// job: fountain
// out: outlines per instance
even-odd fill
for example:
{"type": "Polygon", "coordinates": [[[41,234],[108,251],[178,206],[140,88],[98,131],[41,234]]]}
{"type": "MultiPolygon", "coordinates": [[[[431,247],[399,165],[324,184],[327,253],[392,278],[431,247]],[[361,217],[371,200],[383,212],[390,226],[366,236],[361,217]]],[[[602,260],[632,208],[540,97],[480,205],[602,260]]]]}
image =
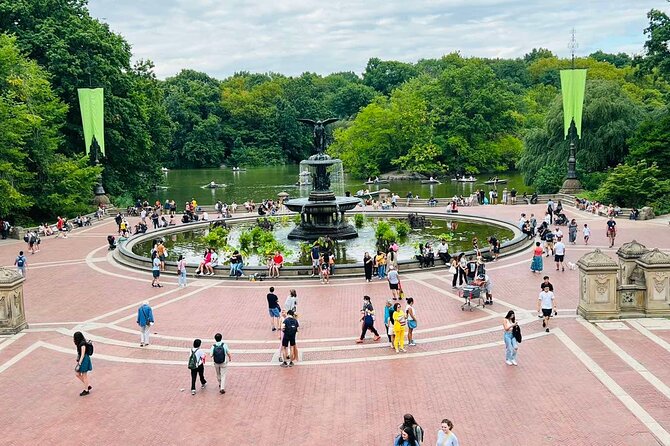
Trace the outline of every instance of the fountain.
{"type": "Polygon", "coordinates": [[[308,119],[298,119],[298,121],[313,127],[314,146],[317,152],[306,160],[302,161],[301,165],[308,165],[312,174],[312,190],[307,198],[298,198],[289,200],[283,203],[291,211],[299,212],[301,216],[300,224],[288,234],[288,239],[313,241],[323,236],[328,236],[335,240],[356,238],[358,234],[354,227],[345,220],[345,212],[354,208],[360,203],[360,199],[348,197],[336,197],[331,188],[331,172],[327,169],[341,161],[332,158],[325,153],[326,144],[325,131],[325,126],[338,120],[335,117],[321,121],[316,121],[308,119]]]}

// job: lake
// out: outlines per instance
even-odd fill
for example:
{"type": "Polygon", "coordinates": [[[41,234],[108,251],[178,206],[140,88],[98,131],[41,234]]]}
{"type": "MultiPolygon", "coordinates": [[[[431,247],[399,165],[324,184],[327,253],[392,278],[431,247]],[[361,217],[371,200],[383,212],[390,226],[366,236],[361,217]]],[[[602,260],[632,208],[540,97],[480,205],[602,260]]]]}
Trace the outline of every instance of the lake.
{"type": "MultiPolygon", "coordinates": [[[[168,188],[155,191],[155,195],[147,198],[150,202],[157,200],[175,199],[180,210],[183,203],[194,198],[201,204],[213,204],[218,200],[229,203],[233,201],[240,203],[252,199],[257,202],[267,198],[277,198],[277,194],[283,191],[289,193],[291,197],[305,197],[310,193],[311,186],[296,186],[300,169],[299,164],[248,168],[246,171],[235,172],[230,168],[172,170],[164,173],[164,185],[168,188]],[[225,184],[225,188],[215,189],[201,188],[212,181],[225,184]]],[[[467,195],[480,188],[487,190],[491,187],[483,184],[492,174],[479,174],[477,183],[460,183],[447,180],[441,184],[422,184],[416,180],[392,181],[388,184],[372,185],[364,185],[362,180],[352,178],[345,174],[343,184],[337,185],[333,190],[351,191],[353,195],[359,190],[367,188],[371,191],[386,188],[404,197],[410,192],[423,198],[436,197],[450,197],[456,195],[467,195]]],[[[508,179],[508,184],[498,185],[498,190],[516,188],[520,196],[525,191],[531,194],[532,188],[524,185],[521,174],[517,172],[506,172],[495,174],[500,178],[508,179]]]]}

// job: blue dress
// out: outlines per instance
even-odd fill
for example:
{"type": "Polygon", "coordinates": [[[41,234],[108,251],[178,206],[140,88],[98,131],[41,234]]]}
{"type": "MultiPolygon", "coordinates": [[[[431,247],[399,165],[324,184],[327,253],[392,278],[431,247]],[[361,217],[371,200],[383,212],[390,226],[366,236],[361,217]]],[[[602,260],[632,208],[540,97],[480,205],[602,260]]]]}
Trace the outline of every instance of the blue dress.
{"type": "Polygon", "coordinates": [[[532,271],[542,271],[543,269],[543,260],[541,255],[539,256],[535,255],[532,260],[531,267],[530,267],[532,271]]]}
{"type": "Polygon", "coordinates": [[[82,361],[80,366],[79,373],[86,373],[91,371],[92,369],[92,365],[91,360],[89,355],[84,355],[84,359],[82,361]]]}

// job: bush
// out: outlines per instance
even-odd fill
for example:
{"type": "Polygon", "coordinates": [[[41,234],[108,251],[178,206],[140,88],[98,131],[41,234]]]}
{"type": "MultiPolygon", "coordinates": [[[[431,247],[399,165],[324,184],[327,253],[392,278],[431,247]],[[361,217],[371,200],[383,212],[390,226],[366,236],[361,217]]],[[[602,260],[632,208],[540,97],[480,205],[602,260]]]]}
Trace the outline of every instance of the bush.
{"type": "Polygon", "coordinates": [[[393,229],[388,221],[378,221],[375,231],[375,235],[377,243],[377,248],[383,251],[387,251],[389,247],[398,237],[398,235],[394,229],[393,229]]]}
{"type": "Polygon", "coordinates": [[[287,255],[291,253],[285,246],[277,240],[273,232],[264,230],[258,226],[241,233],[239,239],[240,247],[240,251],[246,254],[257,254],[266,257],[272,255],[275,251],[279,251],[287,255]]]}
{"type": "Polygon", "coordinates": [[[360,228],[364,226],[366,219],[366,218],[364,214],[356,213],[358,214],[354,214],[354,223],[356,228],[360,228]]]}
{"type": "Polygon", "coordinates": [[[227,247],[229,231],[228,229],[222,227],[218,227],[209,231],[209,232],[203,239],[207,246],[219,250],[223,248],[227,247]]]}
{"type": "Polygon", "coordinates": [[[563,182],[564,173],[558,166],[551,164],[547,164],[540,168],[537,172],[533,181],[533,185],[537,193],[542,194],[550,194],[557,193],[563,182]]]}
{"type": "Polygon", "coordinates": [[[400,239],[407,237],[407,236],[411,230],[411,229],[410,225],[405,221],[399,220],[394,223],[396,233],[400,239]]]}
{"type": "Polygon", "coordinates": [[[634,207],[638,208],[655,203],[660,203],[660,207],[665,207],[666,198],[670,192],[670,180],[663,178],[662,173],[655,163],[648,165],[643,161],[633,164],[620,164],[612,170],[596,192],[596,199],[606,204],[611,203],[624,207],[634,207]]]}

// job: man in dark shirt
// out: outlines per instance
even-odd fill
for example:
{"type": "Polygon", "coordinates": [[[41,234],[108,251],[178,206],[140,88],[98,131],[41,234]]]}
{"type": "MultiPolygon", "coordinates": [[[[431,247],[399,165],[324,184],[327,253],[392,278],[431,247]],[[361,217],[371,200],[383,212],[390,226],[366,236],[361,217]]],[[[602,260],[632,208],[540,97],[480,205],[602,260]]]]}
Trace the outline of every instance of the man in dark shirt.
{"type": "Polygon", "coordinates": [[[607,235],[610,240],[610,248],[614,247],[614,243],[616,235],[616,221],[611,217],[610,216],[607,222],[607,235]]]}
{"type": "Polygon", "coordinates": [[[297,358],[296,337],[299,328],[299,324],[295,317],[294,311],[289,309],[287,316],[284,320],[282,328],[283,335],[282,340],[282,347],[284,351],[284,360],[281,365],[283,367],[292,367],[294,364],[293,360],[297,358]],[[287,365],[286,359],[290,359],[287,365]]]}
{"type": "Polygon", "coordinates": [[[274,287],[270,287],[269,291],[270,291],[267,295],[268,306],[269,310],[269,314],[271,318],[272,324],[272,331],[275,331],[280,328],[279,324],[279,320],[281,309],[278,303],[278,296],[274,294],[274,287]]]}
{"type": "Polygon", "coordinates": [[[320,268],[319,264],[320,252],[320,247],[319,243],[315,243],[311,249],[312,271],[311,277],[313,277],[320,274],[319,268],[320,268]]]}
{"type": "Polygon", "coordinates": [[[542,282],[540,287],[541,291],[546,287],[550,288],[549,289],[549,291],[553,292],[554,289],[552,284],[549,281],[549,276],[544,276],[543,278],[543,282],[542,282]]]}
{"type": "Polygon", "coordinates": [[[499,242],[496,237],[492,236],[488,238],[488,240],[490,247],[490,251],[495,262],[498,258],[500,251],[500,246],[499,242]]]}

